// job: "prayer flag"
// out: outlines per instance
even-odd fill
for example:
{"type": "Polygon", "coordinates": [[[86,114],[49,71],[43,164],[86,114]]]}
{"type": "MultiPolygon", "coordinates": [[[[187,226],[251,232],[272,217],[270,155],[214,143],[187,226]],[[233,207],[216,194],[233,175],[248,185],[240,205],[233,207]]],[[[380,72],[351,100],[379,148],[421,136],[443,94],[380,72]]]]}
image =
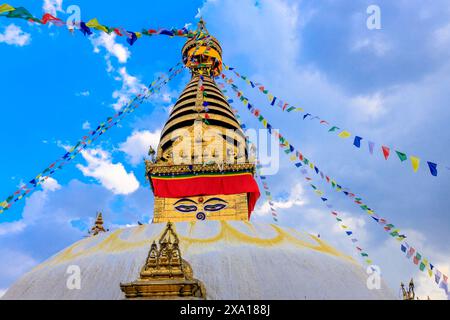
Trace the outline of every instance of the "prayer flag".
{"type": "Polygon", "coordinates": [[[351,135],[352,134],[347,131],[343,131],[337,135],[342,138],[347,138],[351,136],[351,135]]]}
{"type": "Polygon", "coordinates": [[[64,25],[64,22],[60,19],[55,17],[48,13],[45,13],[42,18],[41,22],[44,24],[48,24],[46,23],[51,22],[55,24],[56,25],[60,26],[64,25]]]}
{"type": "Polygon", "coordinates": [[[80,30],[85,36],[87,35],[91,35],[92,33],[92,32],[88,26],[86,26],[86,24],[84,22],[80,22],[80,30]]]}
{"type": "Polygon", "coordinates": [[[437,269],[436,268],[435,275],[435,280],[436,284],[439,284],[441,276],[441,272],[437,269]]]}
{"type": "Polygon", "coordinates": [[[16,9],[8,4],[1,4],[0,7],[0,14],[3,13],[13,11],[16,9]]]}
{"type": "Polygon", "coordinates": [[[19,7],[12,10],[8,10],[7,12],[9,13],[5,16],[8,18],[18,18],[35,21],[39,19],[34,18],[28,10],[23,7],[19,7]]]}
{"type": "Polygon", "coordinates": [[[329,128],[329,132],[333,132],[337,130],[338,129],[340,129],[338,127],[334,126],[330,129],[329,128]]]}
{"type": "Polygon", "coordinates": [[[102,31],[106,33],[108,33],[108,29],[104,26],[99,23],[97,19],[98,18],[94,18],[92,19],[86,23],[87,28],[88,27],[91,27],[98,30],[102,31]]]}
{"type": "Polygon", "coordinates": [[[136,33],[128,31],[127,31],[130,35],[126,40],[130,45],[131,46],[137,41],[137,37],[136,33]]]}
{"type": "Polygon", "coordinates": [[[368,141],[369,151],[372,156],[373,154],[375,144],[374,142],[368,141]]]}
{"type": "Polygon", "coordinates": [[[382,148],[383,154],[386,160],[388,159],[390,153],[390,149],[388,147],[384,146],[382,146],[382,148]]]}
{"type": "Polygon", "coordinates": [[[438,164],[427,161],[430,171],[430,172],[433,176],[437,176],[437,165],[438,164]]]}
{"type": "Polygon", "coordinates": [[[415,172],[417,172],[420,162],[420,159],[416,157],[412,156],[410,156],[410,158],[414,173],[415,172]]]}
{"type": "Polygon", "coordinates": [[[406,154],[398,151],[396,151],[396,153],[401,161],[402,162],[406,160],[407,160],[407,158],[406,154]]]}
{"type": "Polygon", "coordinates": [[[358,136],[355,136],[354,141],[354,143],[353,143],[355,147],[360,148],[360,143],[363,138],[358,136]]]}

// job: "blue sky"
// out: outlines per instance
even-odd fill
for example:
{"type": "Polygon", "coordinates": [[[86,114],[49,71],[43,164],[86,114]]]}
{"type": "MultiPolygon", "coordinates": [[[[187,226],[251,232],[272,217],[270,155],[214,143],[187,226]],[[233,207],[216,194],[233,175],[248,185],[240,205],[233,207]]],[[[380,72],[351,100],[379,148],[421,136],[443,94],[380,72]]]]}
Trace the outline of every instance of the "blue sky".
{"type": "MultiPolygon", "coordinates": [[[[448,128],[450,92],[450,9],[446,1],[434,1],[432,7],[420,1],[281,1],[227,0],[154,2],[133,0],[104,2],[58,1],[9,2],[14,6],[24,6],[39,16],[45,8],[65,19],[68,5],[80,5],[83,21],[95,17],[107,25],[119,25],[131,30],[146,28],[195,26],[198,7],[206,20],[209,31],[221,41],[225,63],[266,86],[280,98],[311,111],[351,132],[439,164],[439,177],[432,177],[423,164],[417,173],[413,173],[408,162],[401,164],[394,156],[385,162],[379,149],[374,156],[327,132],[315,123],[270,107],[264,97],[241,82],[236,82],[249,98],[288,139],[324,171],[365,199],[368,204],[407,234],[411,243],[443,272],[450,273],[450,223],[447,201],[450,190],[450,173],[442,167],[450,164],[450,134],[448,128]],[[381,7],[381,30],[368,30],[366,9],[372,3],[381,7]]],[[[1,18],[0,23],[0,59],[3,63],[0,80],[3,118],[0,134],[3,139],[0,195],[8,196],[23,181],[27,181],[64,153],[64,146],[71,145],[93,127],[115,112],[118,103],[138,90],[179,61],[183,38],[143,37],[131,48],[123,39],[96,35],[87,40],[79,31],[72,36],[67,30],[53,26],[33,26],[23,21],[1,18]]],[[[102,137],[92,148],[56,174],[52,180],[29,198],[0,216],[0,261],[9,261],[0,265],[0,293],[26,271],[85,235],[98,210],[102,210],[110,229],[151,220],[153,202],[141,159],[146,153],[149,144],[156,144],[170,108],[190,76],[185,72],[174,80],[159,94],[102,137]]],[[[355,255],[350,241],[336,226],[327,209],[305,184],[301,174],[282,153],[279,173],[267,179],[280,215],[280,224],[317,234],[346,253],[355,255]]],[[[318,182],[381,270],[384,278],[396,294],[400,282],[415,277],[420,297],[446,298],[442,291],[401,254],[398,244],[341,194],[318,182]]],[[[252,220],[272,222],[262,197],[252,220]]],[[[260,124],[239,104],[235,103],[248,127],[260,128],[260,124]]]]}

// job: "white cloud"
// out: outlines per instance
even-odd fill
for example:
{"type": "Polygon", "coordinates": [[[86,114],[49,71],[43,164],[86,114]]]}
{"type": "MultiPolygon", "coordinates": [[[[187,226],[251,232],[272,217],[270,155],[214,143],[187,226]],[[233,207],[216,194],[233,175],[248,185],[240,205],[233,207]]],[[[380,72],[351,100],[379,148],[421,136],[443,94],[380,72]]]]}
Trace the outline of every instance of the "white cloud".
{"type": "Polygon", "coordinates": [[[122,81],[122,85],[121,89],[114,91],[112,95],[114,99],[118,100],[112,105],[115,110],[120,110],[123,106],[127,104],[132,96],[141,93],[145,90],[146,86],[140,82],[138,78],[127,73],[126,67],[121,67],[118,72],[119,76],[114,79],[118,81],[122,81]]]}
{"type": "Polygon", "coordinates": [[[31,41],[31,35],[25,32],[19,27],[14,24],[11,24],[6,27],[4,33],[0,33],[0,43],[5,43],[9,45],[23,46],[28,45],[31,41]]]}
{"type": "Polygon", "coordinates": [[[105,48],[108,54],[104,57],[108,60],[111,55],[117,58],[120,63],[126,63],[129,58],[131,54],[127,47],[123,46],[122,44],[116,43],[115,38],[116,40],[116,34],[111,34],[102,33],[97,37],[91,37],[91,41],[94,47],[94,52],[99,53],[101,48],[105,48]]]}
{"type": "Polygon", "coordinates": [[[139,187],[139,183],[133,172],[128,173],[122,163],[113,163],[109,153],[99,148],[93,149],[82,151],[82,156],[87,162],[87,166],[77,164],[77,167],[85,176],[94,178],[98,181],[106,188],[116,194],[126,195],[135,192],[139,187]]]}
{"type": "Polygon", "coordinates": [[[86,90],[87,91],[83,91],[76,93],[76,96],[81,96],[85,97],[90,96],[90,91],[86,90]]]}
{"type": "MultiPolygon", "coordinates": [[[[415,284],[417,288],[416,291],[416,295],[420,298],[418,299],[424,300],[428,297],[433,300],[450,300],[450,296],[446,296],[444,290],[440,288],[434,281],[434,275],[430,278],[428,274],[424,272],[417,271],[417,273],[414,277],[415,284]]],[[[448,276],[450,273],[450,266],[448,256],[445,262],[440,260],[434,262],[438,266],[440,271],[448,276]]]]}
{"type": "Polygon", "coordinates": [[[372,53],[379,57],[381,57],[385,55],[390,51],[390,47],[387,42],[380,37],[375,37],[371,38],[368,38],[360,39],[356,41],[355,42],[351,48],[351,51],[360,52],[364,50],[367,50],[372,53]]]}
{"type": "Polygon", "coordinates": [[[374,93],[376,94],[363,96],[364,95],[357,96],[351,99],[351,107],[357,111],[355,114],[362,120],[369,120],[376,119],[385,114],[387,110],[384,105],[384,99],[381,93],[374,93]]]}
{"type": "Polygon", "coordinates": [[[447,50],[450,42],[450,23],[446,25],[441,27],[434,31],[434,35],[435,45],[440,48],[447,50]]]}
{"type": "MultiPolygon", "coordinates": [[[[307,204],[307,200],[304,195],[304,190],[301,184],[297,183],[291,190],[290,195],[289,193],[288,199],[283,199],[273,200],[273,209],[289,209],[295,206],[303,206],[307,204]]],[[[260,205],[256,207],[253,214],[257,216],[265,216],[271,214],[271,208],[268,201],[266,201],[260,205]]],[[[266,191],[262,188],[261,193],[263,193],[266,191]]],[[[264,197],[264,195],[261,196],[264,197]]]]}
{"type": "Polygon", "coordinates": [[[23,221],[19,221],[15,222],[5,222],[0,224],[0,236],[13,234],[14,233],[20,232],[25,229],[26,225],[23,221]]]}
{"type": "Polygon", "coordinates": [[[160,129],[153,132],[146,130],[138,131],[134,131],[126,140],[126,141],[120,144],[120,150],[124,152],[128,155],[128,160],[130,164],[135,165],[141,162],[144,157],[148,155],[149,146],[152,146],[155,151],[158,145],[161,133],[160,129]]]}
{"type": "Polygon", "coordinates": [[[82,125],[82,129],[85,130],[91,130],[91,125],[89,121],[85,121],[82,125]]]}
{"type": "Polygon", "coordinates": [[[62,8],[62,4],[63,0],[44,0],[43,7],[42,7],[44,11],[51,14],[56,17],[58,11],[59,12],[64,12],[62,8]]]}
{"type": "Polygon", "coordinates": [[[61,189],[61,185],[57,182],[57,180],[51,177],[49,177],[42,183],[42,187],[44,191],[55,191],[61,189]]]}

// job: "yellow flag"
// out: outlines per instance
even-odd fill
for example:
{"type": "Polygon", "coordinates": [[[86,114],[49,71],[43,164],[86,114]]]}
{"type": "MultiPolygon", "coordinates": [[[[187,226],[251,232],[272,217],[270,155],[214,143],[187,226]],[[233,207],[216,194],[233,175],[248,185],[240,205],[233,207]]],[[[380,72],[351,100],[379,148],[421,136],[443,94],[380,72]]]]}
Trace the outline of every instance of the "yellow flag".
{"type": "Polygon", "coordinates": [[[1,4],[0,7],[0,14],[3,13],[13,11],[16,9],[8,4],[1,4]]]}
{"type": "Polygon", "coordinates": [[[410,158],[414,173],[415,172],[417,172],[420,162],[420,159],[416,157],[412,156],[410,156],[410,158]]]}
{"type": "Polygon", "coordinates": [[[313,169],[314,169],[314,165],[311,161],[310,163],[310,168],[313,169]]]}
{"type": "Polygon", "coordinates": [[[342,130],[341,134],[340,132],[338,136],[342,138],[347,138],[351,136],[351,132],[350,134],[349,132],[344,130],[343,132],[342,130]]]}
{"type": "Polygon", "coordinates": [[[348,227],[344,225],[340,226],[344,229],[347,229],[348,227]]]}
{"type": "Polygon", "coordinates": [[[102,25],[98,22],[97,18],[94,18],[92,19],[86,23],[86,26],[94,28],[98,30],[105,31],[103,32],[108,33],[108,31],[106,27],[102,25]]]}
{"type": "Polygon", "coordinates": [[[297,159],[296,155],[293,154],[290,158],[291,161],[295,161],[297,159]]]}
{"type": "Polygon", "coordinates": [[[372,260],[368,259],[365,261],[369,264],[372,264],[372,260]]]}
{"type": "Polygon", "coordinates": [[[135,34],[137,38],[141,38],[142,36],[143,35],[139,32],[135,32],[135,34]]]}
{"type": "Polygon", "coordinates": [[[267,93],[268,100],[271,102],[273,100],[274,96],[273,95],[269,93],[268,95],[267,93]]]}
{"type": "Polygon", "coordinates": [[[9,204],[5,201],[4,201],[0,203],[0,206],[4,208],[6,208],[8,205],[9,204]]]}
{"type": "Polygon", "coordinates": [[[266,119],[262,119],[264,120],[262,122],[264,127],[267,127],[267,123],[266,119]]]}

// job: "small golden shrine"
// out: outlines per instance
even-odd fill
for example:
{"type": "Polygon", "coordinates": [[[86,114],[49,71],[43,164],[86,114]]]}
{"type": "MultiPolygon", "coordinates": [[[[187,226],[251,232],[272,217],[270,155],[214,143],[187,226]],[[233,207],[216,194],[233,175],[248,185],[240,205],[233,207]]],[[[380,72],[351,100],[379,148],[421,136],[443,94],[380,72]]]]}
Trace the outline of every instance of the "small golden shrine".
{"type": "Polygon", "coordinates": [[[411,279],[409,285],[408,290],[405,289],[405,287],[403,283],[401,283],[401,287],[403,296],[403,300],[413,300],[415,299],[414,284],[413,279],[411,279]]]}
{"type": "Polygon", "coordinates": [[[100,212],[98,212],[94,226],[88,232],[90,235],[95,236],[100,233],[103,232],[107,232],[103,226],[104,222],[103,223],[102,213],[100,212]]]}
{"type": "Polygon", "coordinates": [[[124,291],[126,299],[205,299],[206,295],[206,291],[202,283],[198,280],[193,278],[193,274],[192,269],[188,262],[182,259],[181,252],[179,248],[179,240],[172,223],[168,222],[159,242],[159,246],[153,241],[147,258],[144,266],[141,270],[139,279],[131,283],[120,284],[121,290],[124,291]]]}

